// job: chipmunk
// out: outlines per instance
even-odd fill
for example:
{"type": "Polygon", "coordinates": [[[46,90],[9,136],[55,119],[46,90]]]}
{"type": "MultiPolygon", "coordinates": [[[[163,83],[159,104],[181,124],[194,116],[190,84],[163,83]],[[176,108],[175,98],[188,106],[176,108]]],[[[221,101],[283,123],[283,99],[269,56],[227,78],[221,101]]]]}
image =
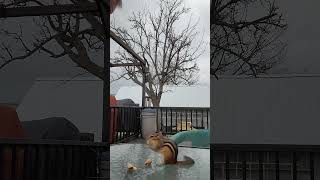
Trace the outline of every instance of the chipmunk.
{"type": "Polygon", "coordinates": [[[172,140],[164,136],[163,135],[161,132],[155,132],[148,136],[147,140],[146,142],[150,149],[161,154],[163,156],[164,160],[163,159],[163,164],[180,164],[189,165],[194,164],[194,160],[192,158],[185,156],[184,157],[185,160],[183,161],[179,161],[177,160],[178,154],[178,147],[176,143],[172,140]]]}

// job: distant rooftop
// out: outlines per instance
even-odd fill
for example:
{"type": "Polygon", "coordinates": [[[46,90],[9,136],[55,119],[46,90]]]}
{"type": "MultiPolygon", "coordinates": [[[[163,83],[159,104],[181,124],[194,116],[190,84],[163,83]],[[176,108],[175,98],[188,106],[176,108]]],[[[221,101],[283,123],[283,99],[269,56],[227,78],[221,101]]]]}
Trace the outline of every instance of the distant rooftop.
{"type": "MultiPolygon", "coordinates": [[[[210,86],[169,86],[165,88],[165,92],[162,97],[161,101],[160,106],[177,107],[210,107],[210,86]]],[[[139,86],[125,86],[120,88],[116,95],[117,100],[118,99],[126,99],[128,98],[141,105],[142,97],[142,88],[139,86]]]]}

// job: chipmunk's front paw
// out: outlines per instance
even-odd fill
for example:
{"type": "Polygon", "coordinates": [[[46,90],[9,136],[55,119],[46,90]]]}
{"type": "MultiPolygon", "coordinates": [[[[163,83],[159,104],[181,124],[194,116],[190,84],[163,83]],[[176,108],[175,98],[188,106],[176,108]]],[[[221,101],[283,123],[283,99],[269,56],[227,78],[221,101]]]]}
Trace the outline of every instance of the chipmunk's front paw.
{"type": "Polygon", "coordinates": [[[150,166],[152,162],[152,160],[151,159],[147,159],[145,162],[145,163],[146,166],[150,166]]]}
{"type": "Polygon", "coordinates": [[[165,164],[164,160],[160,160],[160,162],[156,164],[161,166],[165,164]]]}

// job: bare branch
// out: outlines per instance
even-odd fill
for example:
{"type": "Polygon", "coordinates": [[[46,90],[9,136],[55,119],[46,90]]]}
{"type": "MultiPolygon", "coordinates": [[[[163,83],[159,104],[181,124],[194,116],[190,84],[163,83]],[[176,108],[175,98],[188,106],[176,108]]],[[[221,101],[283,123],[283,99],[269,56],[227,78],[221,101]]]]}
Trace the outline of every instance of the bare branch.
{"type": "MultiPolygon", "coordinates": [[[[102,24],[97,16],[86,13],[84,14],[77,14],[55,15],[38,18],[34,18],[34,22],[39,28],[39,34],[35,35],[31,35],[34,37],[34,42],[30,42],[26,40],[22,33],[22,29],[20,26],[20,32],[16,33],[9,32],[3,27],[3,33],[6,33],[7,37],[11,37],[16,40],[17,40],[22,49],[18,50],[21,55],[15,56],[17,54],[9,44],[2,44],[1,48],[8,56],[1,55],[0,60],[0,69],[12,62],[25,59],[31,56],[36,52],[40,52],[48,54],[51,58],[59,58],[67,55],[71,60],[86,71],[104,80],[103,68],[96,64],[94,62],[89,56],[89,51],[99,51],[103,49],[103,44],[105,37],[102,24]],[[63,50],[58,53],[58,48],[52,48],[52,42],[63,50]],[[92,26],[83,30],[84,23],[88,24],[92,26]],[[51,44],[51,47],[46,45],[51,44]]],[[[46,5],[36,0],[14,1],[8,0],[5,6],[8,7],[24,6],[34,4],[41,6],[46,5]]],[[[80,1],[71,1],[74,3],[83,6],[90,2],[88,0],[84,0],[80,1]]],[[[59,1],[52,2],[55,4],[61,3],[59,1]]]]}
{"type": "Polygon", "coordinates": [[[49,38],[44,40],[37,44],[34,44],[34,48],[32,49],[27,48],[27,50],[25,54],[23,55],[14,57],[11,53],[11,51],[6,45],[2,44],[2,49],[5,49],[10,56],[10,58],[5,60],[4,63],[0,64],[0,69],[4,68],[4,67],[13,62],[19,60],[23,60],[30,56],[31,56],[39,50],[43,48],[44,45],[53,40],[56,38],[57,38],[62,34],[57,34],[49,38]]]}
{"type": "Polygon", "coordinates": [[[240,74],[246,74],[255,76],[261,73],[266,73],[283,58],[283,53],[285,50],[286,44],[281,41],[281,36],[287,27],[283,16],[276,5],[274,0],[231,0],[227,1],[221,0],[216,0],[211,9],[213,15],[211,23],[211,42],[210,40],[211,65],[210,72],[217,77],[218,74],[231,74],[235,75],[240,74]],[[264,14],[258,16],[252,13],[251,9],[259,7],[264,14]]]}

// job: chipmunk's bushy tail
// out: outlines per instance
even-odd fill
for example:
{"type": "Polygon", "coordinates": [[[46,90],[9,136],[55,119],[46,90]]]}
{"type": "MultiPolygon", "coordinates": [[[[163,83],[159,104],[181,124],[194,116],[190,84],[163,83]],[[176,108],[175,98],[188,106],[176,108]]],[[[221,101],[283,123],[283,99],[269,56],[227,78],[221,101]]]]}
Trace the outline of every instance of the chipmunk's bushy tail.
{"type": "Polygon", "coordinates": [[[191,158],[187,156],[184,156],[184,160],[182,161],[177,161],[177,164],[182,165],[190,165],[194,164],[194,160],[191,158]]]}

